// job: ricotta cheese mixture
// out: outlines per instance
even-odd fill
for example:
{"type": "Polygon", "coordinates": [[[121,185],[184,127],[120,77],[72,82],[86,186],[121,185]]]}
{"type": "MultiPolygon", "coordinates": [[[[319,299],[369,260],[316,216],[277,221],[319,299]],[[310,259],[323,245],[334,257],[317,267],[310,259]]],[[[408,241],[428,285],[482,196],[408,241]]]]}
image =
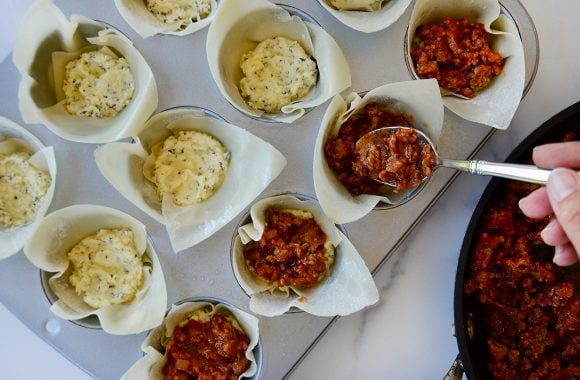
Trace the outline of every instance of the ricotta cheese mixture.
{"type": "Polygon", "coordinates": [[[382,3],[386,0],[328,0],[329,4],[338,10],[364,10],[368,11],[370,7],[374,11],[381,9],[382,3]]]}
{"type": "Polygon", "coordinates": [[[243,76],[240,82],[240,88],[241,94],[252,108],[270,113],[279,113],[282,107],[307,95],[316,85],[318,74],[316,62],[309,56],[298,42],[282,37],[275,37],[260,42],[253,51],[243,54],[241,61],[241,68],[243,76]]]}
{"type": "Polygon", "coordinates": [[[211,4],[211,0],[146,0],[148,10],[160,21],[167,24],[181,23],[180,29],[184,29],[189,24],[208,17],[212,9],[211,4]]]}
{"type": "Polygon", "coordinates": [[[51,178],[49,174],[36,168],[29,162],[30,154],[25,152],[17,152],[10,154],[0,154],[0,226],[7,228],[18,227],[30,223],[34,218],[40,205],[42,197],[46,194],[51,183],[51,178]]]}
{"type": "Polygon", "coordinates": [[[161,200],[167,195],[171,196],[174,203],[179,206],[186,206],[205,201],[215,193],[222,183],[229,165],[230,154],[224,145],[216,138],[208,134],[196,131],[179,131],[176,136],[170,136],[164,141],[153,146],[151,155],[147,158],[144,168],[144,176],[157,186],[157,194],[161,200]]]}
{"type": "Polygon", "coordinates": [[[86,237],[70,250],[67,255],[72,265],[72,272],[69,281],[79,296],[82,296],[84,301],[93,308],[97,308],[124,303],[133,300],[143,282],[143,275],[144,267],[142,257],[136,250],[133,232],[125,227],[120,229],[101,229],[94,235],[86,237]]]}
{"type": "Polygon", "coordinates": [[[134,81],[129,64],[125,58],[111,55],[102,51],[90,51],[82,54],[79,58],[68,63],[65,69],[65,78],[63,84],[63,89],[65,96],[64,106],[69,114],[78,116],[102,118],[113,117],[122,111],[129,103],[133,96],[135,88],[134,81]]]}

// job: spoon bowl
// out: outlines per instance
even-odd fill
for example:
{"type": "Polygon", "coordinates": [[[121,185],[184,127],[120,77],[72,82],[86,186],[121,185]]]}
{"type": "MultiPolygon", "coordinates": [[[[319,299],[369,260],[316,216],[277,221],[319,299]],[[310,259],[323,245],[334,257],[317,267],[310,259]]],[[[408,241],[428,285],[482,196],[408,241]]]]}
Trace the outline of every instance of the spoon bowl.
{"type": "Polygon", "coordinates": [[[395,192],[417,186],[428,179],[438,167],[446,167],[478,175],[488,175],[537,184],[546,184],[551,170],[542,169],[532,165],[490,162],[479,160],[455,160],[443,158],[438,154],[434,145],[426,134],[415,128],[399,126],[390,126],[373,130],[362,136],[355,144],[355,150],[357,159],[353,166],[357,174],[366,176],[378,182],[395,188],[395,192]]]}

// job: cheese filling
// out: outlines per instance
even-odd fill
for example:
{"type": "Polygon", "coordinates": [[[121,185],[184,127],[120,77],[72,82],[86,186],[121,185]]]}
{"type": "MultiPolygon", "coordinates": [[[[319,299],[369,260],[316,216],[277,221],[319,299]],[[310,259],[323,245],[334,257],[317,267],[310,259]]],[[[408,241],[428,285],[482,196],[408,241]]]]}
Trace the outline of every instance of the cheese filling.
{"type": "Polygon", "coordinates": [[[100,118],[113,117],[122,111],[129,103],[133,96],[135,88],[134,81],[129,64],[125,58],[111,55],[102,51],[92,51],[84,53],[77,59],[70,62],[66,65],[63,86],[65,97],[64,106],[69,114],[79,116],[100,118]]]}
{"type": "Polygon", "coordinates": [[[208,17],[211,12],[211,0],[147,0],[146,3],[149,10],[157,19],[163,23],[168,24],[181,23],[180,29],[183,29],[193,22],[195,22],[208,17]]]}
{"type": "Polygon", "coordinates": [[[375,11],[380,9],[382,4],[386,0],[328,0],[331,6],[338,10],[369,10],[375,11]]]}
{"type": "Polygon", "coordinates": [[[164,141],[153,146],[151,155],[147,159],[144,166],[144,176],[156,185],[158,197],[162,200],[166,194],[170,196],[174,204],[181,206],[186,206],[205,201],[215,193],[222,183],[229,165],[230,154],[222,143],[214,137],[205,133],[194,131],[179,131],[176,136],[170,136],[164,141]]]}
{"type": "Polygon", "coordinates": [[[49,174],[36,168],[29,162],[30,154],[25,152],[17,152],[8,155],[0,154],[0,226],[7,228],[17,227],[30,223],[34,218],[41,203],[41,199],[46,193],[51,183],[51,178],[49,174]]]}
{"type": "Polygon", "coordinates": [[[72,272],[69,281],[79,296],[90,306],[96,308],[124,303],[134,299],[143,282],[144,267],[142,257],[136,250],[133,231],[123,227],[122,229],[101,229],[94,235],[86,237],[70,250],[67,255],[72,266],[72,272]]]}
{"type": "Polygon", "coordinates": [[[240,88],[241,94],[252,108],[270,113],[280,112],[282,107],[307,95],[316,85],[318,74],[316,62],[309,56],[298,42],[282,37],[276,37],[259,42],[255,49],[242,55],[241,68],[243,76],[240,82],[240,88]]]}

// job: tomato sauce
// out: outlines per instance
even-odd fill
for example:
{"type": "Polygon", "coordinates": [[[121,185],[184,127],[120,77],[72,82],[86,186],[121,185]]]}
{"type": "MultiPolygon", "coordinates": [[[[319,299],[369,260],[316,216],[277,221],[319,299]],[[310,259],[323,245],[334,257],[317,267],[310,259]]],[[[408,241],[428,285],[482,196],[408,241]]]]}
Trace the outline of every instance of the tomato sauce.
{"type": "Polygon", "coordinates": [[[214,314],[209,321],[201,322],[191,318],[182,326],[176,327],[168,347],[167,358],[169,359],[162,370],[166,380],[212,380],[216,379],[235,380],[248,369],[251,363],[245,356],[246,351],[249,345],[249,339],[244,331],[234,326],[230,320],[221,314],[214,314]]]}
{"type": "Polygon", "coordinates": [[[317,285],[328,271],[329,264],[333,258],[328,256],[326,245],[328,237],[312,217],[299,216],[287,211],[271,208],[266,211],[266,227],[260,240],[256,242],[249,243],[244,250],[244,256],[248,264],[257,275],[268,282],[274,284],[279,287],[290,286],[309,288],[317,285]]]}
{"type": "Polygon", "coordinates": [[[327,141],[324,148],[325,156],[329,167],[335,174],[337,178],[348,190],[353,195],[367,194],[378,195],[382,185],[375,181],[365,176],[358,175],[353,169],[353,165],[357,160],[355,150],[355,143],[366,133],[379,128],[390,126],[404,126],[411,127],[411,118],[404,115],[397,115],[391,112],[381,108],[381,104],[371,103],[365,106],[362,111],[353,115],[343,123],[335,139],[327,141]]]}
{"type": "Polygon", "coordinates": [[[487,348],[487,365],[493,377],[499,379],[580,379],[580,295],[577,290],[580,285],[580,264],[566,268],[558,267],[551,262],[555,249],[544,244],[539,234],[549,221],[549,217],[539,220],[527,218],[518,208],[518,201],[538,186],[508,180],[496,192],[482,218],[475,236],[475,246],[468,269],[464,290],[466,297],[466,313],[469,320],[482,319],[484,326],[476,327],[482,329],[487,348]]]}
{"type": "Polygon", "coordinates": [[[440,87],[468,98],[474,97],[477,91],[486,87],[494,77],[500,74],[503,68],[504,60],[500,54],[491,49],[491,36],[484,28],[483,23],[472,24],[466,19],[455,19],[447,17],[439,24],[422,25],[417,28],[411,53],[416,72],[420,77],[437,79],[440,87]]]}
{"type": "Polygon", "coordinates": [[[388,134],[371,134],[369,139],[363,144],[359,144],[355,152],[356,159],[353,163],[353,170],[356,175],[380,180],[384,182],[393,182],[396,186],[396,192],[415,187],[421,184],[424,178],[432,176],[434,167],[437,163],[437,158],[430,144],[424,142],[415,129],[398,129],[388,134]]]}

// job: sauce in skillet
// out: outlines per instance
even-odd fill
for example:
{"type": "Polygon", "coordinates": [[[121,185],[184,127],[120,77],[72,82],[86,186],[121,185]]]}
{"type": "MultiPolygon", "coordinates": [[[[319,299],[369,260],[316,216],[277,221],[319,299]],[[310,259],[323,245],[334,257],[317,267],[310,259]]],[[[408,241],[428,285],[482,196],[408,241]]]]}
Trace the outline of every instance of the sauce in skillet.
{"type": "MultiPolygon", "coordinates": [[[[580,296],[578,289],[580,282],[580,268],[578,264],[567,268],[558,267],[550,261],[555,249],[544,244],[540,235],[541,230],[548,224],[549,218],[539,220],[527,218],[519,209],[518,200],[533,191],[538,186],[507,180],[504,186],[497,190],[481,220],[475,238],[475,246],[471,259],[464,288],[465,298],[474,304],[466,309],[467,320],[484,320],[483,326],[475,326],[483,331],[487,345],[487,365],[493,377],[499,379],[580,379],[580,296]]],[[[580,139],[580,133],[567,133],[563,140],[580,139]]]]}

